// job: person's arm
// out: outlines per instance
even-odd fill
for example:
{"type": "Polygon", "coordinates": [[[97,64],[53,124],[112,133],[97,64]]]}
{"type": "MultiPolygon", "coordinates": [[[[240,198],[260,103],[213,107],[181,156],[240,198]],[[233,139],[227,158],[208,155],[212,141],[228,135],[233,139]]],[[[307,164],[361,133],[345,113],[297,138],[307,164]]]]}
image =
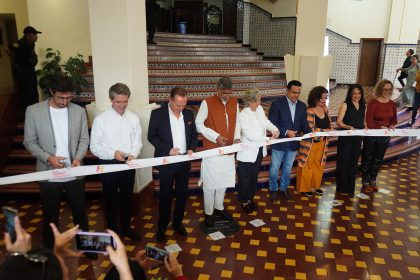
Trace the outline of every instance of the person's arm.
{"type": "Polygon", "coordinates": [[[373,103],[371,103],[375,101],[372,101],[367,105],[365,117],[365,121],[367,126],[367,128],[374,129],[378,128],[375,124],[374,119],[374,115],[375,107],[373,103]]]}
{"type": "Polygon", "coordinates": [[[234,144],[240,142],[241,128],[240,113],[239,109],[239,105],[237,104],[236,121],[236,123],[234,135],[234,144]]]}
{"type": "Polygon", "coordinates": [[[101,115],[94,119],[91,131],[91,138],[90,149],[93,154],[97,157],[104,160],[110,160],[114,159],[114,157],[115,151],[109,147],[104,143],[104,131],[106,128],[103,123],[102,119],[100,117],[101,115]]]}
{"type": "Polygon", "coordinates": [[[251,142],[258,141],[265,141],[269,139],[269,138],[264,135],[259,135],[258,130],[256,127],[253,127],[245,112],[241,112],[240,115],[241,129],[241,133],[243,137],[251,141],[251,142]]]}
{"type": "Polygon", "coordinates": [[[287,137],[286,132],[287,134],[287,128],[282,127],[280,123],[280,117],[279,104],[274,102],[273,102],[269,110],[269,116],[268,118],[271,122],[273,124],[276,126],[280,133],[280,137],[287,137]]]}
{"type": "Polygon", "coordinates": [[[87,118],[85,110],[83,110],[81,118],[81,130],[77,148],[74,160],[78,160],[80,165],[80,161],[85,157],[89,144],[89,136],[88,129],[87,118]]]}
{"type": "Polygon", "coordinates": [[[116,249],[114,250],[111,246],[107,245],[106,249],[109,255],[109,257],[111,261],[115,266],[119,274],[121,280],[133,280],[133,277],[131,273],[127,256],[125,246],[119,237],[116,233],[110,230],[106,231],[112,236],[114,241],[116,245],[116,249]]]}
{"type": "Polygon", "coordinates": [[[343,119],[345,115],[347,109],[347,105],[348,104],[344,103],[340,106],[336,122],[339,127],[344,129],[353,130],[354,128],[354,127],[347,125],[343,122],[343,119]]]}
{"type": "Polygon", "coordinates": [[[20,220],[18,216],[17,215],[14,219],[15,226],[14,226],[16,234],[16,239],[14,243],[13,244],[10,235],[6,232],[4,235],[4,242],[6,249],[9,253],[25,253],[31,250],[32,246],[31,239],[31,235],[24,230],[21,225],[20,220]]]}
{"type": "Polygon", "coordinates": [[[48,158],[52,155],[47,152],[39,145],[39,141],[38,134],[36,127],[37,119],[32,109],[33,108],[27,108],[25,116],[24,133],[24,139],[23,144],[28,151],[35,157],[41,161],[45,164],[48,164],[48,158]]]}
{"type": "Polygon", "coordinates": [[[130,152],[130,154],[127,161],[137,158],[140,153],[142,146],[142,138],[141,140],[142,130],[140,124],[139,118],[136,116],[135,118],[134,133],[132,136],[133,139],[131,139],[132,146],[130,152]]]}
{"type": "Polygon", "coordinates": [[[397,108],[395,103],[393,102],[392,101],[393,106],[392,110],[393,112],[393,116],[390,122],[390,127],[388,128],[394,129],[394,128],[397,123],[397,108]]]}
{"type": "Polygon", "coordinates": [[[196,118],[195,123],[197,131],[198,132],[202,134],[205,138],[214,143],[217,143],[217,138],[218,138],[220,134],[219,134],[213,130],[205,126],[204,123],[208,116],[208,109],[207,104],[205,100],[203,100],[201,104],[198,112],[196,118]]]}
{"type": "Polygon", "coordinates": [[[161,153],[165,155],[169,155],[170,150],[173,148],[168,145],[163,141],[161,139],[159,132],[159,124],[161,121],[158,115],[159,111],[157,109],[152,111],[151,116],[149,123],[148,134],[148,141],[154,146],[156,150],[160,151],[161,153]]]}

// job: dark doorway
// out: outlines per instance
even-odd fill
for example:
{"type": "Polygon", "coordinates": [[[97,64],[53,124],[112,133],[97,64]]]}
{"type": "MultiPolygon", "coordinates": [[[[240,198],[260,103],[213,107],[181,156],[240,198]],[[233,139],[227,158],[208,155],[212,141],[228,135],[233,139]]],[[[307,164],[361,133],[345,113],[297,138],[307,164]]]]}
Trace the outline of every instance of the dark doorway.
{"type": "Polygon", "coordinates": [[[361,38],[360,43],[359,63],[358,70],[358,74],[357,79],[358,83],[364,86],[374,86],[378,80],[380,75],[381,55],[381,51],[383,42],[383,38],[361,38]]]}
{"type": "Polygon", "coordinates": [[[223,34],[236,37],[237,19],[237,9],[238,1],[236,0],[223,0],[223,34]]]}
{"type": "Polygon", "coordinates": [[[217,7],[213,5],[207,9],[206,22],[207,22],[206,27],[206,34],[211,35],[221,35],[222,33],[222,11],[217,7]]]}
{"type": "MultiPolygon", "coordinates": [[[[186,33],[191,34],[203,34],[203,0],[192,0],[190,1],[174,1],[175,19],[175,23],[177,26],[179,22],[186,22],[186,33]]],[[[179,32],[179,30],[176,31],[179,32]]]]}

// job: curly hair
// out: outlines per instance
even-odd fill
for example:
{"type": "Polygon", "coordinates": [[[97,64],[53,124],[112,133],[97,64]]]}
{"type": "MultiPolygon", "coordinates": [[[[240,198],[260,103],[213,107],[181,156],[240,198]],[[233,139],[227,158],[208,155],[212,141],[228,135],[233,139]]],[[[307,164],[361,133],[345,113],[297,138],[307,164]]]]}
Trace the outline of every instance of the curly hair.
{"type": "Polygon", "coordinates": [[[352,102],[352,95],[354,90],[358,90],[360,92],[361,96],[361,98],[359,102],[359,105],[364,106],[365,104],[364,94],[364,90],[362,86],[359,84],[351,84],[347,92],[347,94],[344,103],[349,104],[352,102]]]}
{"type": "Polygon", "coordinates": [[[317,86],[313,88],[312,89],[309,94],[307,102],[308,106],[312,108],[316,107],[316,103],[322,98],[322,94],[324,93],[328,93],[328,91],[325,87],[321,86],[317,86]]]}

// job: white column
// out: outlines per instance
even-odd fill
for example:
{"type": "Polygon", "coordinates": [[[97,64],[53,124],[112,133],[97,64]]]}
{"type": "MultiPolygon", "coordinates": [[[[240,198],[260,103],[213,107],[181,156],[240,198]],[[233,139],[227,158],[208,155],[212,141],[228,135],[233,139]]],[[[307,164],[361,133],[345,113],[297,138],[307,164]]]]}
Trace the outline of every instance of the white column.
{"type": "Polygon", "coordinates": [[[311,88],[318,85],[327,86],[328,80],[332,67],[332,56],[324,56],[324,44],[325,40],[328,0],[299,0],[297,8],[297,23],[295,43],[295,55],[285,55],[286,78],[289,81],[293,79],[300,80],[303,85],[300,100],[306,103],[308,94],[311,88]]]}
{"type": "MultiPolygon", "coordinates": [[[[132,94],[129,101],[129,109],[139,115],[143,132],[142,138],[143,146],[140,158],[153,157],[153,150],[146,139],[148,123],[150,116],[150,109],[145,108],[149,101],[147,58],[145,0],[89,0],[89,14],[95,93],[96,102],[88,107],[91,117],[110,107],[108,91],[113,84],[120,82],[127,84],[132,94]]],[[[151,168],[138,170],[136,178],[136,192],[152,181],[151,168]]]]}

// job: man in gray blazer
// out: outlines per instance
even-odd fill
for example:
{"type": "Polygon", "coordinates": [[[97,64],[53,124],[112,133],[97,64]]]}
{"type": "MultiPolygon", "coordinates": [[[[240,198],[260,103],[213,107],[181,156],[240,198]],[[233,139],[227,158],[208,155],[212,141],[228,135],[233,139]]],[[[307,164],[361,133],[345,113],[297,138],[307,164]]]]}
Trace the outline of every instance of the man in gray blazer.
{"type": "MultiPolygon", "coordinates": [[[[70,102],[73,95],[74,87],[72,82],[69,78],[62,75],[53,75],[49,82],[49,89],[51,96],[48,100],[29,106],[26,111],[24,133],[24,147],[36,157],[37,163],[37,171],[73,167],[81,165],[89,144],[89,139],[86,113],[83,108],[70,102]]],[[[74,221],[84,231],[88,231],[88,222],[85,204],[85,186],[83,178],[59,178],[61,173],[57,172],[57,178],[39,182],[43,216],[43,246],[52,249],[54,245],[54,237],[49,223],[54,223],[58,228],[59,224],[59,212],[62,192],[65,191],[68,204],[71,208],[74,221]]]]}

